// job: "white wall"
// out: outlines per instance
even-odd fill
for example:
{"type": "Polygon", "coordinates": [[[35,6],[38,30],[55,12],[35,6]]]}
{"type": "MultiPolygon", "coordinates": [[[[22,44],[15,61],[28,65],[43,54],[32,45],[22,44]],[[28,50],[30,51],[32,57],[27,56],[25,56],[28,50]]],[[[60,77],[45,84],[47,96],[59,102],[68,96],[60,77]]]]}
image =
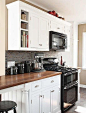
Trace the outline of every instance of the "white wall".
{"type": "Polygon", "coordinates": [[[5,74],[5,0],[0,0],[0,76],[5,74]]]}

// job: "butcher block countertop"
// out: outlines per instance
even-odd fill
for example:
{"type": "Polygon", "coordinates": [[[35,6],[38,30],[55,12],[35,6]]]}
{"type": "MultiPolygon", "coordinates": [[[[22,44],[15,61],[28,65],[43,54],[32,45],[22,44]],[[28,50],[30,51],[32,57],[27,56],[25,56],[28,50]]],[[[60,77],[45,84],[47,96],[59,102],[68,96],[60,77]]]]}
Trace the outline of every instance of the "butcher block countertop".
{"type": "Polygon", "coordinates": [[[32,73],[34,72],[29,73],[14,75],[8,75],[0,76],[0,90],[3,89],[15,86],[27,83],[42,79],[50,77],[57,75],[61,75],[63,73],[61,72],[47,71],[43,71],[45,72],[32,73]]]}

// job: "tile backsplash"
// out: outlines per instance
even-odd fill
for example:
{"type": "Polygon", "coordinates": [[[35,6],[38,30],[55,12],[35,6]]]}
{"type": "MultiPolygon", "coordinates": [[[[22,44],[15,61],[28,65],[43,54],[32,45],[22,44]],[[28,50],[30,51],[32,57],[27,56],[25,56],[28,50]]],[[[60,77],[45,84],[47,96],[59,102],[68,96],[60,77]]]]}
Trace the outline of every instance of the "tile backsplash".
{"type": "MultiPolygon", "coordinates": [[[[39,52],[28,52],[24,51],[26,52],[22,51],[24,52],[20,51],[6,51],[5,56],[5,64],[6,62],[5,67],[6,71],[7,69],[7,62],[10,61],[15,61],[17,63],[22,62],[28,60],[32,60],[33,62],[34,58],[34,54],[39,52]]],[[[56,57],[57,58],[61,56],[61,52],[59,55],[59,53],[54,51],[49,51],[51,52],[41,52],[39,53],[44,53],[45,55],[45,57],[56,57]]],[[[7,74],[7,73],[6,72],[6,74],[7,74]]]]}
{"type": "MultiPolygon", "coordinates": [[[[28,60],[32,60],[33,62],[35,53],[39,53],[37,52],[34,51],[33,53],[32,51],[30,52],[24,51],[26,52],[22,51],[6,51],[5,56],[5,61],[6,65],[5,63],[5,69],[6,71],[5,71],[7,75],[7,63],[9,61],[15,61],[17,63],[22,62],[28,60]]],[[[73,61],[72,57],[72,53],[70,52],[60,52],[54,51],[51,51],[47,52],[40,52],[40,53],[44,53],[45,55],[45,57],[53,57],[58,58],[59,62],[61,58],[62,55],[65,62],[66,60],[66,64],[69,64],[67,65],[72,66],[72,61],[73,61]]]]}

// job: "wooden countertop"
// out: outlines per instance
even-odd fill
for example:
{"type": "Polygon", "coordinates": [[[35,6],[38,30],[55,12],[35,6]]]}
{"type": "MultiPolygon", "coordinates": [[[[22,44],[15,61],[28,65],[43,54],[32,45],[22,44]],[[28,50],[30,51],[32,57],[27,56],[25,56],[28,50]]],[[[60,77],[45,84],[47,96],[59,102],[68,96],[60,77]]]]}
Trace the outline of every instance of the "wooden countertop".
{"type": "Polygon", "coordinates": [[[57,75],[59,75],[63,73],[61,72],[47,71],[43,71],[45,72],[33,73],[34,72],[29,73],[14,75],[8,75],[0,76],[0,90],[3,89],[15,86],[27,83],[42,79],[50,77],[57,75]]]}

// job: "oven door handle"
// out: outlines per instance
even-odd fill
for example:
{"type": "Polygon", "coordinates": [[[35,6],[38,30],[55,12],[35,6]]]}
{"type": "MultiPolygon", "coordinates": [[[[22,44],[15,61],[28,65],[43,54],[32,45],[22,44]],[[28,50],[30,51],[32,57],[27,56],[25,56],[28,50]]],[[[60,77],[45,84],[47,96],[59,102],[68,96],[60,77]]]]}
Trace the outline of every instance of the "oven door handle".
{"type": "Polygon", "coordinates": [[[72,87],[77,85],[78,83],[77,81],[76,83],[68,87],[64,87],[65,91],[66,90],[72,87]]]}

